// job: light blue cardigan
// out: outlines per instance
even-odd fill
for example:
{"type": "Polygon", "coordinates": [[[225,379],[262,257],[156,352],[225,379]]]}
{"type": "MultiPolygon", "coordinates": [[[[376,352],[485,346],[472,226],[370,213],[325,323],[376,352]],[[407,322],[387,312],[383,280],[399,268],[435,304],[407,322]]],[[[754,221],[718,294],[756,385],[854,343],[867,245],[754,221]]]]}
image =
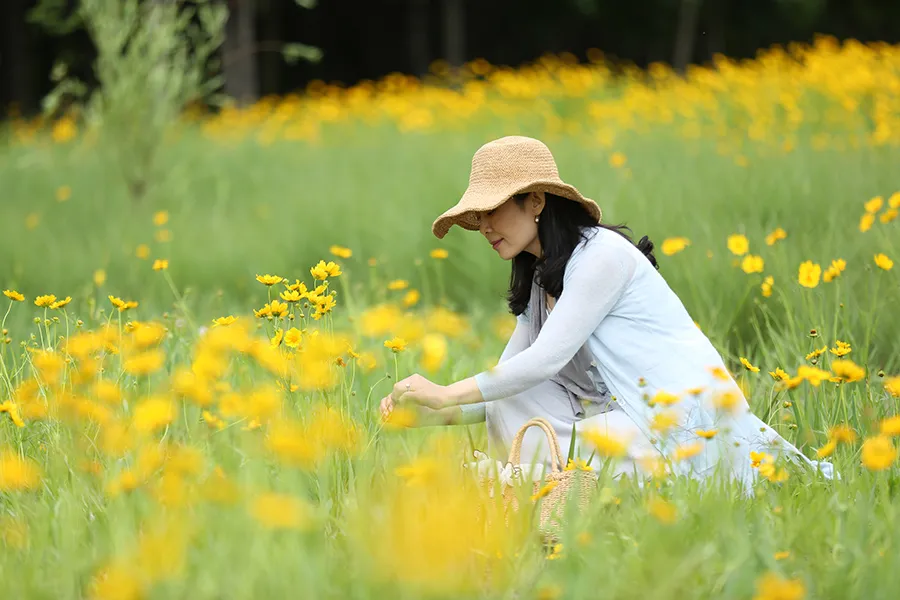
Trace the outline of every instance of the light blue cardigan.
{"type": "MultiPolygon", "coordinates": [[[[812,466],[831,479],[832,464],[812,461],[751,412],[739,386],[728,372],[719,353],[694,322],[683,305],[661,275],[632,243],[614,231],[598,228],[577,246],[565,269],[563,291],[533,344],[504,359],[494,368],[474,376],[486,403],[465,407],[466,419],[484,410],[490,420],[493,401],[523,392],[555,375],[586,342],[598,368],[616,403],[664,456],[670,456],[675,448],[703,440],[705,450],[693,458],[673,463],[675,472],[703,479],[719,467],[749,488],[758,475],[750,456],[751,451],[780,455],[812,466]],[[651,427],[655,413],[670,409],[677,417],[677,426],[661,437],[651,427]],[[651,401],[660,391],[681,398],[672,406],[651,406],[651,401]],[[696,431],[717,429],[719,433],[707,442],[700,438],[696,431]]],[[[527,312],[519,317],[514,337],[527,334],[527,312]]]]}

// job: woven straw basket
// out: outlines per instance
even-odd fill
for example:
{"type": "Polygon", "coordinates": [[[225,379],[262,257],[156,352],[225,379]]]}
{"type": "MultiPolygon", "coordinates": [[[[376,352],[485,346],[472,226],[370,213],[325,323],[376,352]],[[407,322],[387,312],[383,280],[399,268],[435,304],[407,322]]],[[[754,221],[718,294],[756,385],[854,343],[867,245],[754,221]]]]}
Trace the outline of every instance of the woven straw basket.
{"type": "MultiPolygon", "coordinates": [[[[595,472],[580,470],[563,470],[565,465],[556,433],[551,424],[544,419],[538,417],[530,420],[521,427],[512,441],[508,463],[516,470],[521,463],[521,448],[527,429],[535,425],[543,430],[550,444],[551,471],[545,475],[544,481],[534,481],[532,492],[536,496],[543,486],[553,481],[557,484],[543,498],[538,499],[540,514],[539,528],[543,534],[555,534],[561,526],[561,518],[571,495],[575,496],[574,502],[579,511],[586,507],[597,487],[598,476],[595,472]]],[[[506,486],[503,490],[503,500],[507,511],[519,511],[519,490],[514,486],[506,486]]],[[[486,478],[483,483],[492,489],[496,481],[492,478],[486,478]]]]}

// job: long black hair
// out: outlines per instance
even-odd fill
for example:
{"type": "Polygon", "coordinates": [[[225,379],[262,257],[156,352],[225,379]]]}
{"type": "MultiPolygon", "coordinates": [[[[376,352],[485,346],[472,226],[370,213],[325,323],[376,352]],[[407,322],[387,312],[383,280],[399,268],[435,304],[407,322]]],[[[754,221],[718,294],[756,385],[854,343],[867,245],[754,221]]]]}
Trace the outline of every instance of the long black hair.
{"type": "MultiPolygon", "coordinates": [[[[545,204],[538,223],[538,238],[544,255],[540,258],[523,251],[513,258],[509,290],[507,297],[510,310],[515,316],[523,313],[529,303],[532,284],[535,276],[539,285],[551,296],[558,299],[563,292],[563,279],[565,268],[574,250],[591,229],[602,228],[616,232],[634,244],[630,228],[624,225],[609,225],[596,222],[586,210],[578,203],[550,193],[545,193],[545,204]]],[[[655,268],[659,268],[653,252],[654,244],[644,235],[635,245],[648,259],[655,268]]],[[[521,209],[529,193],[525,192],[512,197],[521,209]]]]}

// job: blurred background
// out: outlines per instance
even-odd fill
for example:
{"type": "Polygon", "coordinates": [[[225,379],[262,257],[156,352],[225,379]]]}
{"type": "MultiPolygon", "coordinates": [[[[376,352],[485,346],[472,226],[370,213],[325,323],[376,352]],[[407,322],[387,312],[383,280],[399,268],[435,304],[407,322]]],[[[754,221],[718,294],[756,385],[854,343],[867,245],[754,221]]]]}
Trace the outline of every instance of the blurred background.
{"type": "MultiPolygon", "coordinates": [[[[223,76],[223,92],[246,105],[265,95],[290,93],[318,80],[332,84],[349,85],[399,72],[422,77],[444,64],[455,67],[479,57],[494,65],[517,65],[545,54],[571,53],[581,61],[591,52],[602,52],[607,59],[643,67],[655,62],[667,62],[679,70],[691,63],[705,63],[718,53],[737,58],[753,57],[759,48],[791,42],[810,42],[815,34],[828,34],[840,39],[894,43],[900,39],[900,2],[890,0],[646,0],[635,2],[596,0],[223,0],[230,12],[216,70],[223,76]]],[[[4,0],[0,7],[0,104],[28,116],[39,110],[41,99],[54,87],[50,76],[55,65],[65,64],[69,74],[95,86],[92,64],[97,53],[82,20],[77,16],[77,0],[4,0]]]]}

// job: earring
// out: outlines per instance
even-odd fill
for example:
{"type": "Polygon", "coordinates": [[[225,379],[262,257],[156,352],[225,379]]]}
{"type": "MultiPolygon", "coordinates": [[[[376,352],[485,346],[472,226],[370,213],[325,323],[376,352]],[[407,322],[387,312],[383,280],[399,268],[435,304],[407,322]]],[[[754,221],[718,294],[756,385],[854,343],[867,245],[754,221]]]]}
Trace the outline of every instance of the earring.
{"type": "Polygon", "coordinates": [[[539,216],[535,216],[535,223],[538,223],[539,221],[539,216]]]}

